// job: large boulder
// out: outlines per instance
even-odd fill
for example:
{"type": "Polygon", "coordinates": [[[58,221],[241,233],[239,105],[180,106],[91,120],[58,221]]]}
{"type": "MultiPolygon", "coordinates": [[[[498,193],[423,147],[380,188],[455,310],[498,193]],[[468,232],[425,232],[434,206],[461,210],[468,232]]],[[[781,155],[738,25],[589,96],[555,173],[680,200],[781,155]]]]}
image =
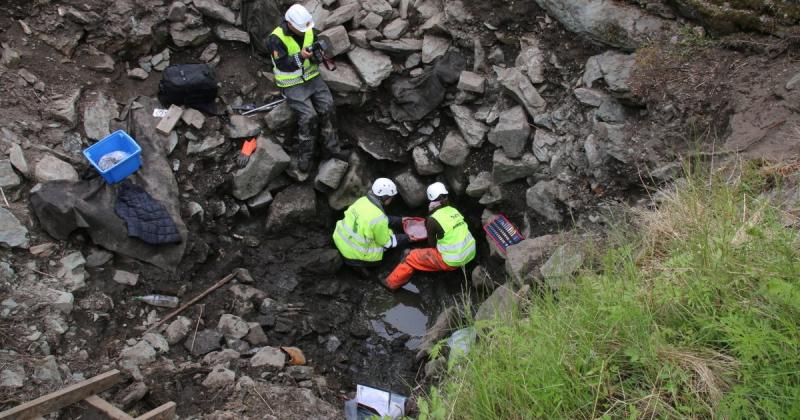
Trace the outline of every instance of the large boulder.
{"type": "Polygon", "coordinates": [[[339,62],[335,71],[328,70],[325,66],[320,67],[321,76],[326,83],[333,92],[345,93],[358,92],[364,87],[364,83],[360,78],[353,66],[343,62],[339,62]]]}
{"type": "Polygon", "coordinates": [[[558,198],[560,194],[558,182],[553,180],[547,181],[542,180],[538,182],[532,187],[527,190],[526,195],[526,204],[537,213],[548,221],[558,223],[563,222],[563,217],[558,207],[558,198]]]}
{"type": "Polygon", "coordinates": [[[491,143],[502,148],[506,156],[515,159],[521,157],[526,148],[531,129],[527,119],[526,113],[522,107],[518,106],[501,113],[499,117],[499,121],[492,131],[488,133],[488,138],[491,143]]]}
{"type": "Polygon", "coordinates": [[[257,148],[251,157],[246,167],[234,173],[233,180],[234,187],[233,192],[234,197],[240,200],[245,200],[254,196],[263,190],[270,181],[282,173],[289,165],[291,159],[285,152],[281,146],[276,143],[271,139],[264,136],[260,136],[257,141],[257,148]]]}
{"type": "Polygon", "coordinates": [[[539,166],[538,162],[534,155],[530,153],[526,153],[519,159],[511,159],[504,153],[502,149],[496,149],[493,155],[492,180],[496,184],[502,184],[510,182],[533,175],[537,170],[539,166]]]}
{"type": "Polygon", "coordinates": [[[527,75],[531,82],[535,84],[539,84],[545,82],[544,73],[544,68],[545,58],[543,52],[539,47],[539,43],[538,39],[531,37],[525,37],[520,40],[521,50],[515,61],[515,66],[522,69],[527,75]]]}
{"type": "Polygon", "coordinates": [[[356,70],[369,87],[378,87],[391,74],[392,68],[392,63],[389,57],[379,52],[357,47],[347,53],[348,57],[353,64],[356,70]]]}
{"type": "Polygon", "coordinates": [[[617,98],[631,99],[631,93],[630,80],[632,72],[636,65],[636,54],[625,54],[612,51],[607,52],[591,57],[587,61],[583,78],[583,82],[587,87],[592,88],[595,82],[602,79],[610,92],[617,98]]]}
{"type": "Polygon", "coordinates": [[[526,297],[530,291],[530,287],[526,285],[522,287],[519,291],[515,291],[508,285],[503,285],[494,290],[490,297],[480,305],[475,315],[475,321],[486,321],[498,317],[502,319],[510,319],[512,312],[522,299],[526,297]]]}
{"type": "Polygon", "coordinates": [[[369,165],[365,158],[358,153],[351,153],[349,160],[349,167],[348,171],[340,183],[340,186],[328,196],[328,204],[333,209],[339,211],[343,210],[362,196],[368,191],[371,185],[372,175],[369,165]]]}
{"type": "Polygon", "coordinates": [[[540,95],[527,76],[518,68],[512,68],[506,69],[499,67],[494,67],[495,72],[501,85],[511,92],[520,104],[524,106],[529,115],[533,117],[544,112],[547,104],[545,100],[540,95]]]}
{"type": "Polygon", "coordinates": [[[316,188],[323,191],[327,188],[334,189],[338,188],[342,179],[346,173],[349,166],[348,162],[334,158],[332,158],[320,164],[318,172],[314,183],[316,188]]]}
{"type": "Polygon", "coordinates": [[[4,208],[0,207],[0,245],[6,245],[4,246],[26,248],[29,246],[28,231],[11,212],[4,208]]]}
{"type": "Polygon", "coordinates": [[[425,204],[427,200],[426,195],[426,184],[410,169],[409,169],[393,177],[398,189],[398,192],[406,204],[410,208],[416,208],[425,204]]]}
{"type": "Polygon", "coordinates": [[[102,93],[96,93],[84,110],[83,118],[84,122],[84,129],[87,137],[94,140],[99,140],[110,134],[109,124],[111,120],[117,118],[119,115],[116,101],[110,98],[102,93]]]}
{"type": "Polygon", "coordinates": [[[470,109],[464,106],[454,104],[450,106],[450,109],[457,125],[464,139],[470,147],[477,148],[481,146],[484,140],[488,127],[483,123],[474,118],[474,114],[470,109]]]}
{"type": "Polygon", "coordinates": [[[69,164],[49,154],[45,154],[35,166],[35,177],[38,182],[44,182],[65,180],[66,181],[77,182],[79,178],[77,171],[69,164]]]}
{"type": "Polygon", "coordinates": [[[192,0],[195,6],[203,15],[232,25],[236,23],[236,16],[232,11],[215,0],[192,0]]]}
{"type": "Polygon", "coordinates": [[[447,165],[454,167],[459,167],[465,162],[470,152],[470,147],[460,133],[455,131],[450,131],[443,141],[441,150],[439,154],[439,159],[447,165]]]}
{"type": "Polygon", "coordinates": [[[594,41],[626,50],[633,50],[644,44],[649,39],[673,32],[677,29],[677,23],[652,16],[634,4],[609,0],[535,0],[537,4],[563,24],[568,30],[586,36],[594,41]]]}
{"type": "Polygon", "coordinates": [[[276,195],[270,207],[266,222],[267,231],[275,232],[294,227],[300,224],[307,224],[316,219],[316,195],[314,191],[310,186],[300,185],[293,185],[282,191],[276,195]]]}
{"type": "Polygon", "coordinates": [[[52,118],[67,124],[69,128],[75,127],[78,118],[77,107],[77,103],[81,95],[82,91],[78,88],[60,99],[53,101],[48,108],[49,113],[52,118]]]}
{"type": "Polygon", "coordinates": [[[559,237],[555,235],[545,235],[539,237],[526,239],[516,244],[509,246],[506,251],[505,268],[507,274],[512,281],[517,285],[530,284],[538,275],[536,269],[543,260],[559,243],[559,237]]]}
{"type": "Polygon", "coordinates": [[[338,25],[327,29],[319,34],[319,39],[325,39],[329,42],[329,47],[326,53],[333,57],[346,52],[350,50],[351,44],[347,31],[344,26],[338,25]]]}

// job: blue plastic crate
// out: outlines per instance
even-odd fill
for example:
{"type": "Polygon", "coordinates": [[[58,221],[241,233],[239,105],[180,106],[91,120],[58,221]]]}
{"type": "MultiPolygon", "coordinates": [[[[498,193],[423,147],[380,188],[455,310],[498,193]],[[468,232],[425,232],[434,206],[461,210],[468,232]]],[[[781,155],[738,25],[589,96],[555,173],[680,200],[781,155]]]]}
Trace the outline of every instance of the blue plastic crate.
{"type": "Polygon", "coordinates": [[[114,184],[123,180],[131,174],[139,169],[141,165],[141,148],[124,130],[118,130],[84,150],[83,153],[86,158],[99,173],[108,184],[114,184]],[[130,155],[112,167],[104,171],[100,169],[99,163],[103,156],[114,151],[121,151],[130,155]]]}

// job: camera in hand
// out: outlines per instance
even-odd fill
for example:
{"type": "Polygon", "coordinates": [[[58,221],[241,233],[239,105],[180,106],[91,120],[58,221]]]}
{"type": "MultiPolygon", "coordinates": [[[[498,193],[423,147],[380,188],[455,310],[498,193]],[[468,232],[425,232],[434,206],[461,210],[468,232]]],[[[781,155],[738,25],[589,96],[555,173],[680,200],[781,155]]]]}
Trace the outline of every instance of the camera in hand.
{"type": "Polygon", "coordinates": [[[314,55],[314,60],[318,63],[324,63],[326,56],[325,52],[328,48],[328,44],[326,40],[321,39],[314,42],[309,48],[308,46],[308,51],[314,55]]]}

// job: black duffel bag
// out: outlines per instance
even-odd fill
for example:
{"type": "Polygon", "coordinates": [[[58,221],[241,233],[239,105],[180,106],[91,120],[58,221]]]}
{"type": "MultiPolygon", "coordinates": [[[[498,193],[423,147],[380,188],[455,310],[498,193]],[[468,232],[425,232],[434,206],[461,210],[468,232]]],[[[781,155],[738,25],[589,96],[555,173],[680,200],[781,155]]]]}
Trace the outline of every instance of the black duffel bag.
{"type": "Polygon", "coordinates": [[[217,82],[213,68],[206,64],[181,64],[169,66],[163,71],[158,94],[159,101],[166,107],[174,104],[188,106],[209,113],[216,113],[214,104],[218,91],[217,82]]]}

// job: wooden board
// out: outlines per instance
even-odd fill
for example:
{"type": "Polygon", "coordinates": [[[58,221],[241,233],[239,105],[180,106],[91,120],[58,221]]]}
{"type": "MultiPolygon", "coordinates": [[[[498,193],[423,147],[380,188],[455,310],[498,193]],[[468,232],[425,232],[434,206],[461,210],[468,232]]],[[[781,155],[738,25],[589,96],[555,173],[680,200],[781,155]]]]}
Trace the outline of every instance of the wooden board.
{"type": "Polygon", "coordinates": [[[122,377],[118,370],[112,370],[72,385],[60,390],[46,395],[8,410],[0,413],[0,420],[8,419],[21,420],[26,420],[33,419],[39,416],[50,413],[85,399],[109,388],[121,381],[122,377]]]}
{"type": "Polygon", "coordinates": [[[173,420],[175,416],[176,406],[175,402],[168,402],[136,418],[136,420],[173,420]]]}
{"type": "Polygon", "coordinates": [[[87,397],[84,401],[93,407],[113,420],[133,420],[133,418],[123,411],[101,398],[96,395],[92,395],[94,396],[87,397]]]}

